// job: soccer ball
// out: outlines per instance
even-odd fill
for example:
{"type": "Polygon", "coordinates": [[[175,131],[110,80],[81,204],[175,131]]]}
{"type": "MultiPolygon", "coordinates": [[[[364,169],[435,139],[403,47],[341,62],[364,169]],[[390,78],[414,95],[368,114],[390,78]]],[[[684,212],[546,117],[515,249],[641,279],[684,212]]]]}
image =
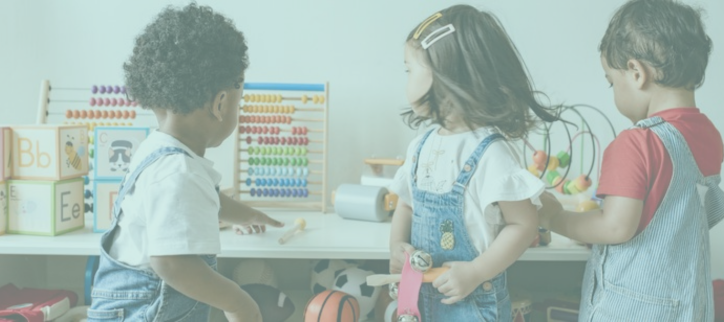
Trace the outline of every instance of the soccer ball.
{"type": "Polygon", "coordinates": [[[365,317],[373,310],[380,292],[380,288],[367,285],[366,280],[367,276],[372,275],[373,272],[364,270],[356,267],[346,269],[339,273],[334,282],[333,290],[344,292],[353,296],[357,299],[360,309],[360,316],[365,317]]]}
{"type": "Polygon", "coordinates": [[[358,263],[356,261],[323,259],[313,262],[312,273],[310,287],[311,290],[315,295],[332,288],[335,278],[345,269],[353,267],[357,267],[358,263]]]}

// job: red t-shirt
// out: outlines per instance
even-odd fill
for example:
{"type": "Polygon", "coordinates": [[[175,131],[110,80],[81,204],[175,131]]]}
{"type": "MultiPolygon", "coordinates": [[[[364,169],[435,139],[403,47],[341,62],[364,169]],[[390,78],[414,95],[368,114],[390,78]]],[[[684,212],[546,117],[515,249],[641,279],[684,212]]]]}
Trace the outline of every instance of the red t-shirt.
{"type": "MultiPolygon", "coordinates": [[[[626,197],[645,201],[637,233],[643,231],[652,219],[670,184],[673,168],[671,160],[663,144],[657,135],[649,129],[641,128],[634,128],[622,131],[606,149],[603,158],[600,180],[596,195],[602,198],[607,195],[626,197]]],[[[710,120],[696,108],[677,108],[663,111],[652,115],[660,117],[680,131],[685,139],[703,176],[719,175],[724,157],[724,149],[721,136],[710,120]]]]}

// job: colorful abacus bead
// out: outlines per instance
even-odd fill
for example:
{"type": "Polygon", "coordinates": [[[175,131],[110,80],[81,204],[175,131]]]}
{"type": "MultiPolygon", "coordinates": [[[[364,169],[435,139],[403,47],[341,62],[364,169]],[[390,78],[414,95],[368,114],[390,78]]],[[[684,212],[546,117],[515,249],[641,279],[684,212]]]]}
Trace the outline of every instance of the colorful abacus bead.
{"type": "Polygon", "coordinates": [[[573,181],[574,182],[577,189],[581,192],[585,191],[592,185],[592,181],[591,180],[588,176],[584,175],[580,175],[578,178],[573,181]]]}
{"type": "Polygon", "coordinates": [[[547,158],[547,154],[544,151],[538,150],[533,154],[533,160],[534,164],[536,164],[539,171],[543,171],[545,168],[545,163],[547,158]]]}
{"type": "Polygon", "coordinates": [[[559,161],[557,157],[553,156],[551,156],[548,161],[548,165],[547,170],[550,171],[556,170],[559,166],[559,161]]]}

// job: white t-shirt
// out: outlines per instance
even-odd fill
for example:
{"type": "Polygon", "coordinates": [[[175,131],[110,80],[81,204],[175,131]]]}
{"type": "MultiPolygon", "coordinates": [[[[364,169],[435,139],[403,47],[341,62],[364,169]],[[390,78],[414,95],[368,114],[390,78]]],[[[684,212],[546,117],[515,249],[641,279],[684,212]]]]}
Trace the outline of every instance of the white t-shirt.
{"type": "MultiPolygon", "coordinates": [[[[464,192],[464,221],[472,243],[477,250],[481,253],[488,248],[505,224],[500,208],[494,203],[500,201],[518,201],[528,199],[536,206],[540,207],[539,195],[546,189],[544,183],[523,168],[515,148],[506,140],[497,140],[490,144],[482,156],[464,192]]],[[[449,135],[439,135],[436,127],[425,142],[418,158],[417,179],[418,189],[438,193],[445,193],[451,191],[454,183],[466,162],[485,137],[496,132],[491,128],[484,127],[473,131],[449,135]]],[[[411,195],[412,183],[410,176],[412,160],[423,134],[412,140],[408,148],[405,163],[398,171],[389,189],[398,194],[402,201],[414,208],[411,195]]]]}
{"type": "Polygon", "coordinates": [[[126,195],[122,205],[123,213],[118,224],[120,229],[116,234],[109,255],[115,259],[130,266],[150,270],[150,256],[201,254],[220,254],[220,242],[218,220],[220,205],[219,195],[216,189],[221,179],[221,175],[213,169],[213,162],[197,155],[182,143],[168,134],[156,130],[140,145],[130,164],[129,173],[133,172],[143,159],[161,147],[178,147],[188,152],[192,157],[182,154],[175,154],[162,157],[147,167],[139,176],[131,193],[126,195]]]}

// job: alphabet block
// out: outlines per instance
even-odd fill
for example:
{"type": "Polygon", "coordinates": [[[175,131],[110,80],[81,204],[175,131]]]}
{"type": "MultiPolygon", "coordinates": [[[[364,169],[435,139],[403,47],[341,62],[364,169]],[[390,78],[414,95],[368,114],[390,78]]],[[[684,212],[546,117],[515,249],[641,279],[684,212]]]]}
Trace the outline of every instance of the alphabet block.
{"type": "Polygon", "coordinates": [[[0,182],[0,235],[2,235],[6,232],[7,228],[8,209],[7,186],[6,182],[0,182]]]}
{"type": "Polygon", "coordinates": [[[0,127],[0,181],[6,180],[10,178],[12,174],[12,162],[11,158],[12,154],[12,130],[8,127],[0,127]]]}
{"type": "Polygon", "coordinates": [[[24,180],[32,180],[55,181],[80,177],[88,173],[88,131],[86,126],[78,125],[50,126],[12,126],[12,149],[13,179],[24,180]]]}
{"type": "Polygon", "coordinates": [[[8,223],[7,232],[15,234],[44,235],[55,236],[79,229],[84,228],[83,178],[76,178],[62,181],[41,181],[9,180],[7,187],[8,209],[8,223]]]}
{"type": "Polygon", "coordinates": [[[149,128],[137,127],[96,127],[94,135],[94,180],[118,180],[122,179],[128,170],[132,156],[136,151],[143,140],[148,136],[149,128]]]}
{"type": "Polygon", "coordinates": [[[93,195],[94,201],[93,209],[94,223],[93,232],[104,232],[110,228],[113,218],[113,207],[117,197],[121,182],[121,180],[95,180],[93,189],[94,193],[93,195]]]}

